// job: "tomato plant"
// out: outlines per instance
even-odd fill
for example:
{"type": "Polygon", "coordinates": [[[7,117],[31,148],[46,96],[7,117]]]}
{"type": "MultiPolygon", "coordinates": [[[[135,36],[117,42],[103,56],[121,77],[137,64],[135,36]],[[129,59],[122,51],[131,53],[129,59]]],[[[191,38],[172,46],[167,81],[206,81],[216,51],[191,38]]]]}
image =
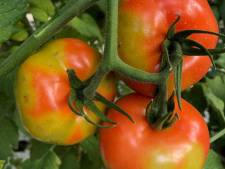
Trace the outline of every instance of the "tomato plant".
{"type": "Polygon", "coordinates": [[[120,99],[117,103],[120,107],[127,111],[133,118],[135,122],[134,124],[129,121],[125,118],[119,115],[113,110],[109,110],[108,115],[110,118],[117,122],[117,126],[115,128],[107,129],[101,129],[100,134],[100,145],[103,158],[108,169],[154,169],[158,168],[163,169],[202,169],[208,153],[209,147],[209,134],[206,123],[205,123],[203,118],[197,110],[190,104],[186,101],[182,100],[183,108],[181,112],[176,104],[175,111],[179,114],[179,119],[170,128],[160,131],[155,130],[150,127],[145,116],[145,110],[150,100],[149,98],[136,94],[131,94],[120,99]]]}
{"type": "MultiPolygon", "coordinates": [[[[162,50],[162,44],[169,28],[178,15],[181,18],[176,27],[177,32],[190,29],[203,30],[214,32],[218,32],[218,25],[214,15],[210,8],[209,3],[205,0],[182,0],[184,1],[176,0],[172,1],[168,0],[160,0],[156,1],[152,0],[144,0],[140,2],[139,0],[123,0],[120,2],[119,13],[119,54],[123,61],[133,66],[148,72],[159,72],[162,50]]],[[[186,89],[200,80],[208,71],[211,65],[210,59],[202,56],[184,56],[182,76],[182,90],[186,89]]],[[[145,95],[154,96],[157,86],[140,83],[127,79],[127,84],[135,90],[145,95]]],[[[196,34],[190,37],[190,38],[200,43],[207,48],[214,48],[217,43],[217,37],[210,35],[196,34]]],[[[168,86],[169,94],[173,92],[174,88],[173,79],[173,75],[171,74],[168,86]]]]}
{"type": "Polygon", "coordinates": [[[146,169],[224,169],[225,142],[225,94],[224,90],[225,82],[225,42],[224,35],[211,32],[219,32],[224,33],[225,13],[225,1],[215,0],[161,0],[32,0],[0,0],[0,52],[0,169],[146,169]],[[174,88],[177,102],[174,111],[170,95],[174,88]],[[211,64],[208,56],[214,57],[214,64],[217,69],[210,69],[207,75],[203,77],[208,70],[211,64]],[[133,92],[125,83],[129,84],[138,94],[127,95],[133,92]],[[220,39],[215,50],[217,36],[220,39]],[[209,151],[209,133],[211,146],[209,151]],[[217,22],[211,10],[212,9],[216,17],[217,22]],[[207,127],[202,117],[207,121],[207,127]],[[181,85],[184,90],[181,94],[181,85]],[[182,97],[190,103],[183,101],[182,97]],[[183,79],[181,84],[181,74],[183,79]]]}
{"type": "MultiPolygon", "coordinates": [[[[23,122],[26,128],[32,136],[40,140],[51,143],[64,144],[74,144],[83,140],[95,132],[95,126],[90,124],[82,117],[75,115],[70,109],[68,105],[68,97],[70,92],[70,88],[66,70],[69,69],[74,69],[79,79],[83,81],[88,79],[95,73],[100,57],[98,53],[83,41],[76,39],[69,38],[67,39],[61,39],[50,42],[38,52],[29,57],[21,66],[18,72],[15,88],[17,105],[23,122]]],[[[106,77],[101,83],[97,91],[110,100],[114,100],[115,90],[115,83],[113,77],[106,77]]],[[[86,109],[85,110],[93,121],[98,122],[99,120],[95,115],[86,109]]],[[[106,108],[102,104],[98,103],[99,109],[103,110],[106,108]]]]}

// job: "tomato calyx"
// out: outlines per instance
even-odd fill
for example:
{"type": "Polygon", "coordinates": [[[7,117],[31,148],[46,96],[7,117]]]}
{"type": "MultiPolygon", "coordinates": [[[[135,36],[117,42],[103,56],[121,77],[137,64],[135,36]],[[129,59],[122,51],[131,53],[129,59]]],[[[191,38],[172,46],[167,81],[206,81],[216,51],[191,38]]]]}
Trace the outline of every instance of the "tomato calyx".
{"type": "Polygon", "coordinates": [[[103,96],[100,94],[96,92],[93,100],[91,100],[84,95],[83,92],[89,83],[90,79],[86,81],[82,82],[76,75],[75,71],[72,69],[68,69],[67,72],[70,84],[70,94],[68,100],[68,104],[70,108],[76,115],[81,116],[88,122],[97,127],[102,128],[110,128],[115,126],[117,122],[115,122],[110,119],[103,113],[101,111],[98,107],[94,101],[98,101],[102,103],[108,107],[116,110],[120,113],[125,116],[132,122],[134,122],[130,115],[123,110],[118,106],[112,102],[108,100],[103,96]],[[111,125],[101,125],[92,121],[84,110],[84,108],[88,108],[90,110],[99,118],[104,122],[106,122],[110,124],[111,125]]]}
{"type": "Polygon", "coordinates": [[[173,96],[167,101],[168,98],[167,93],[167,82],[169,78],[169,75],[172,71],[174,74],[174,79],[175,89],[174,89],[180,111],[182,109],[181,100],[181,86],[182,76],[183,58],[185,55],[192,56],[206,56],[210,57],[214,69],[217,69],[213,59],[215,54],[224,53],[225,49],[208,49],[196,41],[187,38],[194,34],[208,34],[217,36],[221,37],[225,37],[225,35],[213,32],[206,31],[202,30],[187,30],[176,32],[176,26],[180,19],[179,15],[171,25],[167,33],[166,39],[164,41],[162,45],[162,57],[160,70],[162,71],[166,70],[162,79],[162,83],[158,86],[158,94],[148,106],[146,110],[146,115],[147,119],[152,127],[158,130],[161,130],[169,127],[176,122],[177,118],[178,118],[173,108],[168,108],[171,103],[173,96]]]}

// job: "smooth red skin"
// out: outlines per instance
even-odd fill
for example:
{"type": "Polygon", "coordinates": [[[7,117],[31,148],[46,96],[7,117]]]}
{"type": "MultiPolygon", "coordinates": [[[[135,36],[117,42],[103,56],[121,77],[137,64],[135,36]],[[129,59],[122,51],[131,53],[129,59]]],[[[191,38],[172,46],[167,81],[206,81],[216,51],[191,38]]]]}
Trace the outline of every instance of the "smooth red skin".
{"type": "Polygon", "coordinates": [[[108,117],[118,123],[117,126],[113,128],[100,130],[100,146],[103,159],[108,169],[203,169],[195,166],[200,166],[202,167],[207,156],[209,148],[209,135],[207,126],[199,112],[190,104],[184,100],[182,100],[183,111],[179,111],[177,104],[174,112],[178,112],[179,116],[179,120],[171,127],[162,131],[153,130],[147,122],[145,115],[145,111],[150,99],[146,97],[136,94],[131,94],[119,100],[116,104],[119,106],[131,115],[135,122],[135,124],[131,123],[128,119],[112,109],[108,111],[108,117]],[[163,160],[157,165],[145,155],[153,153],[152,159],[159,159],[164,155],[173,161],[175,157],[179,161],[169,163],[163,160]],[[192,152],[189,155],[185,148],[189,146],[193,148],[192,152]],[[194,153],[194,151],[198,152],[199,147],[202,151],[202,155],[194,153]],[[199,163],[198,165],[193,164],[195,167],[186,164],[199,163]],[[198,145],[200,146],[193,147],[193,145],[198,145]],[[158,154],[154,154],[154,152],[158,152],[158,154]],[[163,154],[164,151],[168,153],[163,154]],[[160,166],[162,168],[156,168],[160,166]],[[196,160],[198,161],[191,161],[196,160]]]}
{"type": "MultiPolygon", "coordinates": [[[[167,31],[169,27],[179,15],[181,19],[177,25],[177,32],[182,30],[193,29],[205,30],[214,32],[218,32],[218,25],[214,15],[207,1],[208,0],[143,0],[120,0],[119,21],[119,40],[120,44],[119,51],[120,57],[128,64],[149,72],[157,72],[158,70],[161,56],[161,45],[165,37],[167,31]],[[144,25],[137,24],[146,31],[140,38],[143,41],[132,41],[131,37],[138,33],[137,28],[133,25],[128,23],[136,22],[134,17],[138,17],[139,22],[144,25]],[[132,30],[130,34],[125,32],[129,29],[132,30]],[[125,24],[124,20],[128,15],[129,17],[125,24]],[[127,50],[128,46],[131,49],[133,45],[133,50],[127,50]]],[[[182,78],[182,90],[183,90],[198,82],[208,71],[211,65],[210,59],[208,57],[198,56],[185,56],[184,60],[182,78]]],[[[200,43],[207,48],[215,48],[217,43],[218,37],[211,35],[205,35],[199,34],[189,37],[192,39],[200,43]]],[[[130,87],[145,95],[154,96],[156,89],[155,85],[148,85],[135,82],[130,80],[126,80],[130,87]]],[[[171,94],[174,88],[173,81],[173,75],[171,75],[169,82],[169,94],[171,94]]]]}

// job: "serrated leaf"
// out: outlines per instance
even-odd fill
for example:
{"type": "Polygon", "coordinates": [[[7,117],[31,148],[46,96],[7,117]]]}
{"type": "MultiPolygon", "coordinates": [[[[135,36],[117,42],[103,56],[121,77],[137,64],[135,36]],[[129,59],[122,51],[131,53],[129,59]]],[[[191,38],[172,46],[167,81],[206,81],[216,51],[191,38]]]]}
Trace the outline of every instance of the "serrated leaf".
{"type": "Polygon", "coordinates": [[[214,151],[212,150],[210,150],[207,161],[205,165],[204,169],[224,169],[223,165],[222,164],[220,156],[214,151]]]}
{"type": "Polygon", "coordinates": [[[23,163],[22,168],[23,169],[59,169],[61,162],[61,161],[58,157],[53,151],[53,150],[50,149],[50,150],[39,159],[35,160],[28,160],[23,163]]]}
{"type": "Polygon", "coordinates": [[[0,151],[0,160],[4,160],[7,159],[8,156],[12,154],[13,148],[15,148],[17,147],[18,137],[18,132],[17,128],[13,122],[10,119],[3,117],[1,118],[0,119],[0,151]]]}
{"type": "Polygon", "coordinates": [[[98,38],[101,42],[103,39],[103,38],[101,34],[100,30],[95,20],[88,14],[84,14],[80,17],[76,17],[72,20],[69,23],[69,25],[75,29],[81,34],[90,38],[98,38]]]}
{"type": "Polygon", "coordinates": [[[9,0],[11,1],[5,0],[1,0],[0,3],[0,43],[1,43],[9,39],[12,34],[14,33],[15,29],[14,27],[17,22],[23,17],[27,9],[27,1],[25,0],[9,0]]]}
{"type": "Polygon", "coordinates": [[[55,14],[55,7],[52,1],[50,0],[28,0],[28,1],[31,5],[43,10],[44,11],[45,11],[47,15],[52,16],[55,14]]]}

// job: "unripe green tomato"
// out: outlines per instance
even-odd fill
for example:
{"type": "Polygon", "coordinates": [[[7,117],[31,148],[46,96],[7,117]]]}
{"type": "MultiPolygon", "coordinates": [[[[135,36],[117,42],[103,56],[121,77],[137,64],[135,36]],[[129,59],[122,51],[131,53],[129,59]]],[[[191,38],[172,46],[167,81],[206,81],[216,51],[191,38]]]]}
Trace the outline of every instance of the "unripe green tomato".
{"type": "MultiPolygon", "coordinates": [[[[68,38],[66,39],[61,39],[50,42],[39,51],[31,56],[23,63],[19,69],[17,77],[15,90],[17,106],[23,123],[28,132],[37,139],[42,141],[55,144],[68,145],[77,143],[83,140],[95,132],[96,127],[89,123],[82,117],[78,116],[69,109],[68,102],[68,98],[70,91],[69,81],[66,70],[69,69],[73,69],[76,73],[79,79],[83,81],[89,79],[96,71],[100,58],[99,54],[87,44],[81,40],[68,38]]],[[[113,100],[116,92],[115,82],[113,76],[105,76],[97,90],[99,93],[111,101],[113,100]]],[[[98,123],[99,119],[95,114],[84,107],[84,110],[92,121],[98,123]]],[[[99,107],[103,112],[106,108],[102,103],[96,102],[99,107]]]]}

